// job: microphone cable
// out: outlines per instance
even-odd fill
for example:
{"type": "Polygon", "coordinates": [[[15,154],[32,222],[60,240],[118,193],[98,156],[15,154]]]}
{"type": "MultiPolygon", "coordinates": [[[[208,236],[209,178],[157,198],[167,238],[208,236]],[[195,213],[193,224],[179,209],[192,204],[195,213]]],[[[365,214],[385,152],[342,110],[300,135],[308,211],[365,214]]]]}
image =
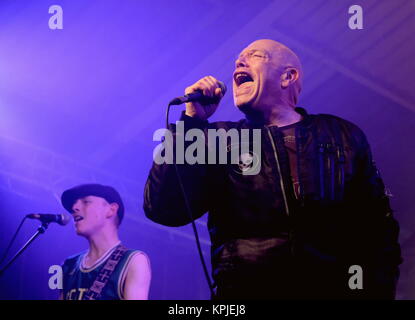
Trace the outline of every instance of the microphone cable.
{"type": "MultiPolygon", "coordinates": [[[[214,286],[209,275],[201,247],[198,232],[193,218],[193,214],[185,190],[178,167],[176,163],[175,158],[173,163],[178,181],[184,200],[186,209],[189,217],[191,221],[192,226],[200,259],[203,269],[209,288],[212,298],[214,295],[214,286]]],[[[169,114],[172,103],[169,103],[166,112],[166,130],[170,130],[169,119],[169,114]]]]}

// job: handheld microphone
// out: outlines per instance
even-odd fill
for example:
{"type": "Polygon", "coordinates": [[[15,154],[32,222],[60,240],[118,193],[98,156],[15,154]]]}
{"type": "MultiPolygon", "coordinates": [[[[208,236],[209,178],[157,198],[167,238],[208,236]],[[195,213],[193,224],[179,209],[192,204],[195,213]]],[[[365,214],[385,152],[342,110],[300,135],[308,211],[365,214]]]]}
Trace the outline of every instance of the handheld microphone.
{"type": "MultiPolygon", "coordinates": [[[[198,91],[179,97],[173,99],[169,104],[172,105],[179,105],[183,103],[194,101],[197,101],[204,105],[215,104],[219,103],[220,97],[212,97],[204,96],[202,91],[198,89],[198,91]]],[[[219,81],[218,80],[219,87],[220,87],[222,92],[222,96],[226,93],[227,89],[225,84],[223,82],[219,81]]]]}
{"type": "Polygon", "coordinates": [[[71,219],[69,215],[65,214],[47,214],[33,213],[31,214],[27,214],[26,217],[32,219],[37,219],[41,221],[43,223],[49,223],[53,222],[57,223],[61,225],[65,225],[69,223],[70,219],[71,219]]]}

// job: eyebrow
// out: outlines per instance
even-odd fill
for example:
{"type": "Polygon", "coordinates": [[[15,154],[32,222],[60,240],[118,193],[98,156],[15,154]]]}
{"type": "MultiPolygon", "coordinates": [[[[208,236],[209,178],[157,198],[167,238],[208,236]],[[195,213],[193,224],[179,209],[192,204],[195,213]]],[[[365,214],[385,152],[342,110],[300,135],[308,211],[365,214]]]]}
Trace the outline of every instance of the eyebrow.
{"type": "Polygon", "coordinates": [[[241,57],[241,55],[255,52],[260,52],[264,54],[265,54],[269,59],[270,55],[267,51],[258,49],[252,49],[248,50],[239,54],[238,56],[237,54],[235,61],[241,57]]]}

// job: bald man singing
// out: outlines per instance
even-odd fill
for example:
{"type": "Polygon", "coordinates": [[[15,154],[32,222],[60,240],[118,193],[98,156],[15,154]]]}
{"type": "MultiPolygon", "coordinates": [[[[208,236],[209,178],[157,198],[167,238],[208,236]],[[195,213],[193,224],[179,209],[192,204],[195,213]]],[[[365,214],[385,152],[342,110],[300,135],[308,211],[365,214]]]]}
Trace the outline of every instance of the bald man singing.
{"type": "MultiPolygon", "coordinates": [[[[184,133],[180,133],[177,126],[172,126],[174,145],[180,136],[192,129],[199,129],[206,133],[208,129],[221,129],[241,133],[244,129],[259,132],[261,136],[238,142],[247,146],[237,162],[233,161],[210,163],[185,163],[178,166],[185,193],[181,192],[173,164],[154,162],[145,187],[144,208],[147,217],[156,222],[168,226],[181,226],[190,223],[191,219],[185,203],[187,199],[194,220],[208,212],[208,225],[211,241],[211,259],[215,290],[214,299],[394,299],[401,260],[400,246],[398,242],[399,226],[393,215],[382,179],[372,157],[370,147],[364,133],[353,123],[332,115],[322,114],[313,115],[297,105],[302,86],[303,72],[299,58],[291,49],[276,41],[265,39],[250,43],[238,56],[233,75],[233,94],[235,105],[246,117],[238,122],[211,122],[207,121],[216,110],[223,93],[217,79],[211,76],[204,77],[186,89],[185,94],[201,91],[206,96],[217,99],[211,104],[196,102],[187,103],[181,118],[184,125],[184,133]]],[[[227,137],[221,142],[226,144],[227,160],[232,159],[231,152],[239,145],[227,137]]],[[[212,152],[209,138],[206,134],[206,153],[212,152]]]]}

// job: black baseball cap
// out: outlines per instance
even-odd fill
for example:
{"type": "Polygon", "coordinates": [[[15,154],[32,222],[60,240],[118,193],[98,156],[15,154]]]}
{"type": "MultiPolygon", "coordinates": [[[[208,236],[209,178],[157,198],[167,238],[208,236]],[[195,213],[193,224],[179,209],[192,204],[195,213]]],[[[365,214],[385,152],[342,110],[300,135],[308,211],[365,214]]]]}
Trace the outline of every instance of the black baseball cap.
{"type": "Polygon", "coordinates": [[[124,205],[120,195],[113,187],[99,184],[81,184],[83,185],[76,186],[67,190],[62,193],[61,200],[63,206],[68,212],[73,213],[72,208],[74,204],[78,199],[83,198],[89,196],[95,196],[103,198],[109,203],[117,203],[119,207],[117,213],[119,220],[119,225],[123,219],[124,213],[124,205]]]}

